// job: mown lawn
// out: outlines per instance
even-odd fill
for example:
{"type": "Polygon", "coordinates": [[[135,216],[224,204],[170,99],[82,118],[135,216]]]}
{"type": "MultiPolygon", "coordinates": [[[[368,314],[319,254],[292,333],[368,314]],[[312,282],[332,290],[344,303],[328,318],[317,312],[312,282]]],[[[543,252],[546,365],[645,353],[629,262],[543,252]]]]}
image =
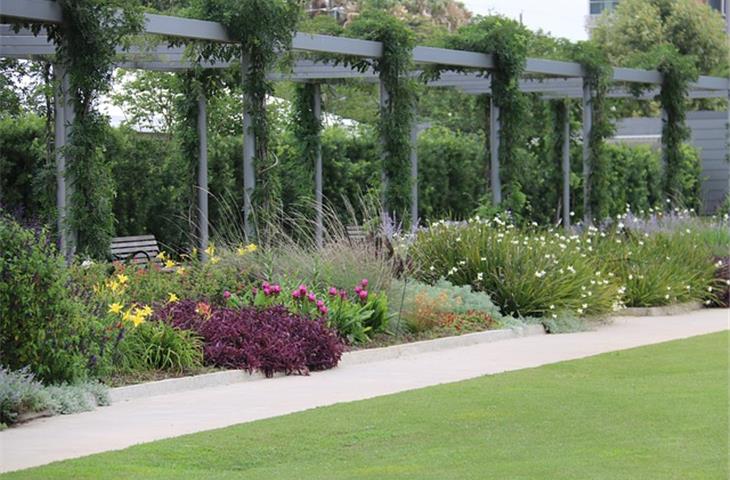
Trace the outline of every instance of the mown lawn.
{"type": "Polygon", "coordinates": [[[536,368],[314,410],[306,412],[153,443],[10,474],[6,478],[63,479],[146,478],[193,479],[349,479],[353,478],[466,479],[728,479],[728,333],[720,333],[536,368]]]}

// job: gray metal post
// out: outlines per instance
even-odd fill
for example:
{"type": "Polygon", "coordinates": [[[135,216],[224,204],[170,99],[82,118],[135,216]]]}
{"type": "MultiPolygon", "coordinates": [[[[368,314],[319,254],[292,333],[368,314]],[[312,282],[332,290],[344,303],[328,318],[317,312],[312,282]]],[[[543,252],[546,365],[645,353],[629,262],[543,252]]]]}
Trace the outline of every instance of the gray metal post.
{"type": "MultiPolygon", "coordinates": [[[[323,244],[323,188],[322,165],[322,159],[321,142],[319,138],[316,143],[315,158],[315,217],[315,238],[317,247],[321,248],[323,244]]],[[[321,124],[321,92],[320,85],[315,83],[313,86],[313,113],[318,124],[321,124]]]]}
{"type": "Polygon", "coordinates": [[[502,200],[499,151],[500,139],[500,131],[499,108],[494,102],[494,98],[490,96],[490,185],[492,196],[492,201],[494,205],[499,205],[502,200]]]}
{"type": "Polygon", "coordinates": [[[417,153],[418,139],[418,133],[419,127],[416,122],[416,116],[414,113],[411,128],[411,135],[410,139],[411,145],[410,153],[411,169],[411,206],[410,210],[411,216],[411,229],[417,228],[418,224],[418,157],[417,153]]]}
{"type": "MultiPolygon", "coordinates": [[[[381,206],[383,214],[386,214],[388,211],[386,197],[387,199],[386,193],[388,186],[388,180],[384,166],[381,169],[381,206]]],[[[389,93],[386,88],[384,82],[381,80],[379,84],[379,99],[380,113],[386,110],[389,102],[389,93]]],[[[383,149],[383,156],[382,160],[384,164],[389,153],[383,149]]],[[[381,145],[383,141],[381,138],[381,145]]]]}
{"type": "Polygon", "coordinates": [[[582,148],[583,164],[583,193],[584,223],[588,225],[592,223],[592,215],[590,203],[591,189],[590,180],[591,182],[590,147],[590,138],[592,126],[592,118],[591,91],[589,85],[584,81],[583,86],[582,105],[583,109],[582,122],[583,150],[582,148]]]}
{"type": "Polygon", "coordinates": [[[564,116],[563,134],[562,157],[562,181],[563,215],[563,226],[567,229],[570,225],[570,110],[566,99],[560,103],[564,116]]]}
{"type": "MultiPolygon", "coordinates": [[[[252,217],[252,199],[255,187],[255,172],[254,168],[255,146],[255,136],[253,131],[252,118],[250,112],[250,100],[246,94],[244,96],[243,137],[243,163],[244,205],[243,209],[244,231],[248,241],[252,241],[254,237],[254,220],[252,217]]],[[[245,83],[249,68],[249,60],[242,55],[241,62],[242,81],[245,83]]]]}
{"type": "MultiPolygon", "coordinates": [[[[74,101],[73,97],[70,92],[70,83],[68,74],[64,71],[62,84],[64,99],[64,130],[64,145],[71,143],[71,134],[75,118],[74,101]]],[[[65,190],[65,205],[66,205],[64,222],[67,223],[69,200],[73,198],[75,184],[75,180],[70,174],[69,176],[67,170],[68,164],[74,159],[64,159],[64,166],[65,190]]],[[[67,242],[66,249],[64,253],[66,260],[69,264],[73,259],[77,245],[77,232],[75,228],[70,228],[66,225],[67,235],[67,242]]]]}
{"type": "Polygon", "coordinates": [[[207,260],[206,250],[209,242],[209,221],[208,198],[208,153],[207,130],[207,103],[205,95],[201,93],[198,98],[198,113],[197,124],[199,144],[198,173],[198,245],[202,261],[207,260]]]}
{"type": "Polygon", "coordinates": [[[65,125],[65,111],[66,107],[64,86],[65,68],[59,64],[54,64],[53,68],[56,85],[54,93],[55,126],[54,139],[56,162],[56,176],[57,190],[56,194],[57,210],[57,228],[59,237],[60,251],[66,259],[69,246],[68,230],[66,226],[66,216],[67,212],[66,199],[65,158],[62,152],[66,140],[65,125]]]}

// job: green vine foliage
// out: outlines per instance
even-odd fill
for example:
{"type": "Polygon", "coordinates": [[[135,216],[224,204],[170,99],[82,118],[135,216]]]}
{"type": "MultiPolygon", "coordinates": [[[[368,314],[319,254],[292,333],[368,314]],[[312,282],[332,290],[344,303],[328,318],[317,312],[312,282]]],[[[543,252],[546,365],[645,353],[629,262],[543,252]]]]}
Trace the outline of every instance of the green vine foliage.
{"type": "Polygon", "coordinates": [[[238,44],[207,44],[200,49],[199,56],[203,58],[230,61],[244,58],[247,66],[243,86],[248,108],[252,119],[252,127],[255,138],[255,164],[257,187],[254,196],[259,218],[275,212],[278,201],[276,182],[272,169],[277,162],[269,152],[270,128],[266,108],[266,98],[273,93],[273,83],[265,77],[275,64],[281,53],[289,50],[299,21],[302,2],[298,0],[194,0],[192,10],[193,16],[222,23],[238,44]]]}
{"type": "Polygon", "coordinates": [[[315,115],[313,100],[316,86],[310,83],[301,83],[296,85],[292,111],[292,128],[299,167],[298,172],[306,173],[299,179],[306,184],[304,190],[310,193],[309,198],[313,198],[314,186],[313,175],[316,158],[316,153],[321,143],[320,136],[322,129],[321,121],[315,115]]]}
{"type": "Polygon", "coordinates": [[[683,152],[683,145],[690,139],[690,131],[686,123],[686,113],[689,84],[699,78],[694,57],[682,55],[672,45],[661,45],[648,54],[654,67],[662,73],[663,81],[658,99],[666,116],[663,123],[662,142],[665,166],[664,191],[665,196],[676,204],[690,208],[699,208],[699,195],[696,189],[700,182],[696,168],[683,152]]]}
{"type": "Polygon", "coordinates": [[[524,69],[531,37],[530,32],[520,23],[510,19],[498,16],[488,16],[463,27],[454,35],[445,39],[445,47],[455,49],[480,52],[493,55],[495,67],[489,71],[492,76],[492,97],[496,105],[500,110],[500,146],[499,151],[500,173],[504,194],[504,206],[519,216],[527,205],[527,198],[522,191],[521,179],[526,173],[522,155],[518,151],[519,146],[524,144],[524,129],[522,123],[528,103],[525,97],[519,90],[519,81],[524,69]]]}
{"type": "Polygon", "coordinates": [[[351,36],[383,43],[383,56],[375,59],[345,59],[344,62],[362,71],[369,67],[376,71],[388,95],[388,99],[380,110],[378,130],[382,142],[383,156],[383,170],[386,180],[384,187],[385,205],[389,213],[400,221],[407,221],[410,202],[410,133],[414,115],[414,81],[408,76],[412,66],[412,51],[415,45],[414,33],[403,22],[384,12],[372,10],[364,12],[350,25],[346,33],[351,36]]]}
{"type": "Polygon", "coordinates": [[[573,59],[582,65],[584,70],[584,80],[590,88],[592,120],[590,134],[588,140],[589,150],[588,161],[589,169],[587,177],[583,179],[584,183],[583,213],[585,219],[603,218],[608,215],[608,206],[610,202],[610,192],[608,182],[608,159],[603,151],[605,139],[614,134],[614,127],[610,117],[606,97],[611,84],[612,76],[612,69],[605,52],[595,42],[587,41],[574,44],[573,59]]]}
{"type": "Polygon", "coordinates": [[[142,26],[141,12],[131,0],[58,0],[65,21],[61,24],[46,26],[48,36],[57,46],[57,61],[65,66],[69,80],[71,101],[75,115],[69,143],[63,153],[67,158],[67,171],[73,191],[67,227],[78,232],[77,251],[96,257],[105,257],[108,253],[109,240],[113,232],[114,226],[112,203],[114,188],[109,166],[105,160],[103,149],[108,127],[105,117],[94,110],[94,103],[100,95],[109,89],[117,45],[122,44],[125,37],[138,33],[142,26]]]}

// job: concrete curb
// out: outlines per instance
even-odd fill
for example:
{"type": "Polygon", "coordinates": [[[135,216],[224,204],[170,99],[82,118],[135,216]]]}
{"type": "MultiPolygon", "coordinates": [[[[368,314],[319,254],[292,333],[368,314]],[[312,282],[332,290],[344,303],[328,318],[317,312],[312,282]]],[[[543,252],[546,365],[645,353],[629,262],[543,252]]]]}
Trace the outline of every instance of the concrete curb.
{"type": "MultiPolygon", "coordinates": [[[[424,341],[409,343],[387,347],[345,352],[338,366],[347,366],[382,361],[416,354],[491,342],[531,335],[545,334],[544,328],[540,325],[530,325],[523,327],[511,329],[494,330],[424,341]]],[[[249,373],[243,370],[228,370],[224,371],[185,377],[168,379],[109,389],[109,397],[112,403],[186,391],[226,385],[242,382],[258,381],[266,378],[262,373],[249,373]]]]}
{"type": "Polygon", "coordinates": [[[345,366],[376,362],[423,353],[492,342],[531,335],[546,334],[542,325],[528,325],[528,326],[511,329],[504,329],[487,331],[409,343],[380,348],[358,350],[345,353],[340,362],[339,366],[345,366]]]}
{"type": "Polygon", "coordinates": [[[704,308],[701,302],[690,302],[680,304],[652,307],[631,307],[621,310],[616,313],[616,316],[665,316],[676,315],[693,312],[704,308]]]}

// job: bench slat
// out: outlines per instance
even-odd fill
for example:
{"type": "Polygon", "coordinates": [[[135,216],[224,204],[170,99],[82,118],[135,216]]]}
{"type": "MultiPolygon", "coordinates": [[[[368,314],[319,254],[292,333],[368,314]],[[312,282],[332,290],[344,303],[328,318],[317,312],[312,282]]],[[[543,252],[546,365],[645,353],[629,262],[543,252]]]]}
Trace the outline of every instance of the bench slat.
{"type": "Polygon", "coordinates": [[[143,249],[146,248],[158,248],[158,245],[156,241],[150,242],[138,242],[118,243],[112,244],[111,247],[112,249],[119,248],[131,248],[135,247],[143,249]]]}
{"type": "Polygon", "coordinates": [[[129,248],[120,248],[112,249],[111,252],[113,254],[128,254],[140,252],[146,252],[152,256],[159,254],[159,249],[155,247],[153,248],[127,247],[129,248]]]}
{"type": "Polygon", "coordinates": [[[155,235],[140,235],[138,236],[116,237],[112,238],[112,243],[125,242],[144,240],[151,240],[156,242],[155,235]]]}

